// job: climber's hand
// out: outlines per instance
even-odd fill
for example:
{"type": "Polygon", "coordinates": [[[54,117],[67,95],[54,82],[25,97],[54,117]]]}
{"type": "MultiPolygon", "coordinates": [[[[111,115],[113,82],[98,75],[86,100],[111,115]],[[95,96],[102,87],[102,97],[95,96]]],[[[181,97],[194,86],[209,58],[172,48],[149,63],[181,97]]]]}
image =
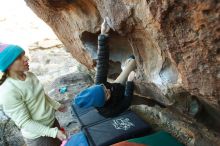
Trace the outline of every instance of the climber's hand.
{"type": "Polygon", "coordinates": [[[62,141],[67,139],[67,137],[65,133],[60,130],[58,130],[56,137],[60,140],[62,141]]]}
{"type": "Polygon", "coordinates": [[[133,71],[131,71],[128,77],[127,81],[133,81],[136,75],[137,74],[133,71]]]}
{"type": "Polygon", "coordinates": [[[106,35],[108,35],[108,33],[110,29],[109,25],[107,23],[106,18],[105,18],[101,26],[101,34],[106,35]]]}
{"type": "Polygon", "coordinates": [[[61,104],[61,105],[58,109],[58,111],[62,112],[66,112],[67,111],[67,107],[63,104],[61,104]]]}

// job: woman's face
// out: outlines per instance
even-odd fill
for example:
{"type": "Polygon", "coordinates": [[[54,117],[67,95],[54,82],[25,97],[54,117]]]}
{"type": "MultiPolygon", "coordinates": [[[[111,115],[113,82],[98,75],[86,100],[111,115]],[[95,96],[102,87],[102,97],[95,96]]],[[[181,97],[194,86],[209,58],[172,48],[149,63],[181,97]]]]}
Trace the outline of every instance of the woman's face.
{"type": "Polygon", "coordinates": [[[27,56],[25,56],[25,52],[23,53],[19,56],[18,57],[12,64],[8,69],[9,71],[18,72],[24,72],[29,70],[29,66],[28,61],[29,60],[27,56]]]}

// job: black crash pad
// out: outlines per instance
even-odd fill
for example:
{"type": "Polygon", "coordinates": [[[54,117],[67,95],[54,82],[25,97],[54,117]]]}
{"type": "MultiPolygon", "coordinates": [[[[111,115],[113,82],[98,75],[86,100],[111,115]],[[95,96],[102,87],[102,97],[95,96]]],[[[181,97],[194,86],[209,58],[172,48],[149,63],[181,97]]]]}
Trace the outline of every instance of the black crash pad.
{"type": "Polygon", "coordinates": [[[106,118],[99,114],[97,110],[93,107],[87,108],[80,108],[72,103],[72,115],[78,119],[81,125],[81,130],[83,131],[87,138],[90,146],[108,146],[115,143],[125,140],[142,136],[147,135],[151,133],[151,127],[144,121],[135,113],[129,110],[128,110],[124,112],[118,116],[113,118],[106,118]]]}

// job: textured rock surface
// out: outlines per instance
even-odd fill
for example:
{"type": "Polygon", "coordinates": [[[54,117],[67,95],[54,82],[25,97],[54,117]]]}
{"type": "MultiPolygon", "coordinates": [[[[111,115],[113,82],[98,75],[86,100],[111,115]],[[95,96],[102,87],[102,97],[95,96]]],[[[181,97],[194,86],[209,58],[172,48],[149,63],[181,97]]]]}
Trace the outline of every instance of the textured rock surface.
{"type": "Polygon", "coordinates": [[[132,106],[132,110],[133,110],[144,117],[144,118],[149,124],[153,125],[155,129],[159,130],[160,129],[164,129],[169,132],[173,134],[177,139],[186,145],[191,146],[213,146],[220,145],[219,137],[220,136],[213,131],[208,129],[204,125],[196,123],[198,122],[193,119],[194,118],[189,118],[182,114],[176,112],[172,109],[167,108],[165,109],[158,106],[153,107],[145,105],[135,105],[137,106],[132,106]]]}
{"type": "Polygon", "coordinates": [[[179,111],[189,117],[193,115],[198,120],[218,131],[219,131],[220,111],[220,101],[219,97],[220,79],[220,70],[219,66],[220,58],[220,29],[219,25],[220,21],[220,2],[216,0],[201,1],[197,0],[189,1],[185,0],[181,1],[169,0],[107,0],[64,0],[60,1],[54,0],[25,0],[28,6],[42,19],[52,28],[59,38],[77,60],[85,65],[91,70],[95,65],[97,38],[100,29],[100,25],[104,17],[108,16],[111,19],[109,23],[114,31],[111,32],[110,46],[111,54],[111,73],[114,74],[120,72],[120,67],[129,54],[133,52],[136,57],[138,68],[137,67],[138,76],[136,80],[136,92],[146,97],[150,97],[167,106],[174,106],[173,110],[179,111]],[[195,111],[199,111],[206,114],[197,115],[195,111]],[[206,115],[206,118],[200,115],[206,115]],[[209,119],[208,121],[203,119],[209,119]]]}

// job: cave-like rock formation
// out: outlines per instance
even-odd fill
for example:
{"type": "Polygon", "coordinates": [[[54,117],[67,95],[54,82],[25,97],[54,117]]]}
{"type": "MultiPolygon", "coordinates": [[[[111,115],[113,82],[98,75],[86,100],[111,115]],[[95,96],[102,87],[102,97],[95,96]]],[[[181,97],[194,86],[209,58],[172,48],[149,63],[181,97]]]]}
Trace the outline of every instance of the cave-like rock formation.
{"type": "MultiPolygon", "coordinates": [[[[136,56],[138,76],[136,80],[136,93],[144,97],[149,97],[157,101],[166,107],[176,111],[178,116],[196,120],[195,125],[201,124],[208,128],[206,133],[199,127],[192,135],[201,134],[200,139],[194,135],[191,142],[183,141],[186,145],[202,145],[197,142],[201,139],[206,139],[202,144],[217,144],[219,141],[218,133],[220,128],[220,90],[220,24],[220,2],[217,0],[208,0],[204,1],[198,0],[194,0],[190,1],[186,0],[179,1],[175,0],[36,0],[25,0],[28,6],[42,19],[50,26],[59,38],[76,59],[90,69],[94,69],[96,56],[97,37],[100,32],[100,27],[101,23],[106,16],[110,18],[109,24],[111,25],[112,30],[110,34],[110,58],[111,67],[109,76],[113,77],[121,71],[120,67],[129,55],[133,53],[136,56]]],[[[187,126],[183,124],[183,128],[187,131],[187,126]]]]}

